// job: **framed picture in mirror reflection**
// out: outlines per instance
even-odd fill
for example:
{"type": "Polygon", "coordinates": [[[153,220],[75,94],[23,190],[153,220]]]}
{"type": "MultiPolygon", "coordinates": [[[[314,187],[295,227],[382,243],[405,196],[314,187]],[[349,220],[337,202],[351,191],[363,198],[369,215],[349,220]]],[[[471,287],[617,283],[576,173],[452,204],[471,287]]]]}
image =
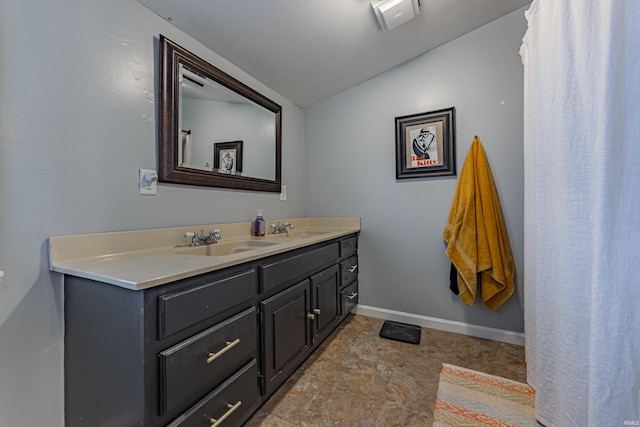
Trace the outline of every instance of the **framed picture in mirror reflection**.
{"type": "Polygon", "coordinates": [[[232,141],[226,142],[214,143],[214,156],[213,163],[214,165],[213,170],[223,174],[236,175],[241,175],[242,171],[242,167],[243,141],[232,141]]]}

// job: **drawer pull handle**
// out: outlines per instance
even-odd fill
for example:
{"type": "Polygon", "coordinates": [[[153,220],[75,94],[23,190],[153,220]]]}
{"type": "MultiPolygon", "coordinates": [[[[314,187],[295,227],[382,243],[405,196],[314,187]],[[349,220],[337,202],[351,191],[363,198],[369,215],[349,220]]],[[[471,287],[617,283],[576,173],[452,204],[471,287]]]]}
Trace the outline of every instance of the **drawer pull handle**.
{"type": "Polygon", "coordinates": [[[320,315],[321,313],[321,309],[317,308],[313,310],[313,313],[316,315],[320,315]]]}
{"type": "Polygon", "coordinates": [[[356,264],[351,266],[347,268],[346,267],[346,271],[350,272],[348,273],[353,273],[358,267],[358,265],[356,264]]]}
{"type": "Polygon", "coordinates": [[[358,292],[353,292],[353,293],[345,297],[348,298],[350,300],[352,300],[358,296],[358,292]]]}
{"type": "Polygon", "coordinates": [[[241,406],[242,401],[238,401],[235,405],[229,404],[227,404],[228,411],[220,418],[216,420],[216,419],[212,418],[210,419],[211,425],[211,427],[217,427],[237,409],[241,406]]]}
{"type": "Polygon", "coordinates": [[[308,313],[307,315],[307,319],[311,320],[315,320],[315,314],[311,313],[308,313]]]}
{"type": "Polygon", "coordinates": [[[235,346],[240,343],[240,339],[239,338],[231,342],[227,340],[226,345],[223,349],[216,353],[208,353],[207,363],[210,363],[235,346]]]}

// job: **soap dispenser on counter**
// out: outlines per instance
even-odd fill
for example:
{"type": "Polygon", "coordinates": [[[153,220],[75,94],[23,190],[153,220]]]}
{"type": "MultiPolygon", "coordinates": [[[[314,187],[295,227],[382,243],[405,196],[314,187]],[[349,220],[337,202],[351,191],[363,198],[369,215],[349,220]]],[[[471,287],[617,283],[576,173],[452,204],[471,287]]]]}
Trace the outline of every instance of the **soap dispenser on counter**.
{"type": "Polygon", "coordinates": [[[264,236],[266,228],[265,221],[263,217],[263,211],[264,210],[260,209],[257,212],[257,216],[254,223],[254,235],[257,236],[264,236]]]}

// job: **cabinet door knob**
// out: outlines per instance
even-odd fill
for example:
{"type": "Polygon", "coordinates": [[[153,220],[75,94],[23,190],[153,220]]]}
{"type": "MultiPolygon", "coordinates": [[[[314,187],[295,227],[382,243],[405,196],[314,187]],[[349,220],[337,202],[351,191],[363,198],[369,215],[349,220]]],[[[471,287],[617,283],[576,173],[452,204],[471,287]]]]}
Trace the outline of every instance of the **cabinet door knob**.
{"type": "Polygon", "coordinates": [[[240,343],[240,339],[239,338],[231,342],[229,341],[225,342],[225,346],[223,349],[216,353],[208,353],[207,363],[209,364],[226,352],[228,351],[235,346],[240,343]]]}
{"type": "Polygon", "coordinates": [[[348,273],[353,273],[358,267],[358,265],[356,264],[346,268],[346,271],[350,272],[348,273]]]}
{"type": "Polygon", "coordinates": [[[242,402],[238,401],[235,405],[229,404],[227,404],[228,411],[220,418],[218,419],[211,418],[210,421],[212,423],[210,427],[216,427],[220,426],[223,421],[231,415],[234,411],[240,407],[242,402]]]}
{"type": "Polygon", "coordinates": [[[350,300],[352,300],[358,296],[358,292],[354,292],[350,294],[345,297],[349,299],[350,300]]]}
{"type": "Polygon", "coordinates": [[[311,313],[308,313],[307,315],[307,319],[311,320],[315,320],[315,314],[311,313]]]}
{"type": "Polygon", "coordinates": [[[316,315],[320,315],[321,313],[321,309],[317,308],[313,310],[313,313],[316,315]]]}

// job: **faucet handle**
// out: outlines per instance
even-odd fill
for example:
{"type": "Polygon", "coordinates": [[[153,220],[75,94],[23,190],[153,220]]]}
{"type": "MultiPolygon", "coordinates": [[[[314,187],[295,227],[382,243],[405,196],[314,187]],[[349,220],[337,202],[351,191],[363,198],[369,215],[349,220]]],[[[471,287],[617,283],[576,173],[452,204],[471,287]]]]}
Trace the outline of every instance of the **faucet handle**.
{"type": "Polygon", "coordinates": [[[209,232],[210,239],[211,238],[217,241],[221,239],[221,231],[220,229],[216,229],[209,232]]]}
{"type": "Polygon", "coordinates": [[[198,232],[185,232],[184,235],[185,238],[190,238],[192,239],[191,246],[198,246],[199,244],[198,232]]]}

